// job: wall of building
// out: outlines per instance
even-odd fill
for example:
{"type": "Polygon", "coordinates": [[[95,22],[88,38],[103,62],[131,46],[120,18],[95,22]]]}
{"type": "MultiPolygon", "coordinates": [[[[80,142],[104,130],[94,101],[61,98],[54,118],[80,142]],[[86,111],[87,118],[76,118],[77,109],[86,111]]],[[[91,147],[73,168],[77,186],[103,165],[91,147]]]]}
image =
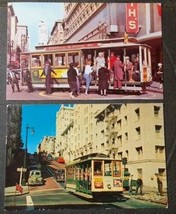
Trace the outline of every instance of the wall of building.
{"type": "MultiPolygon", "coordinates": [[[[76,105],[72,108],[73,118],[73,123],[70,127],[66,119],[67,128],[64,124],[64,134],[61,135],[57,133],[57,143],[62,139],[62,144],[60,148],[63,152],[62,154],[67,164],[68,163],[81,156],[95,152],[108,154],[109,156],[120,159],[127,157],[128,162],[126,167],[130,173],[134,175],[134,179],[140,176],[143,178],[145,186],[150,186],[154,185],[154,174],[158,173],[162,174],[165,181],[164,185],[166,188],[166,177],[165,154],[164,136],[163,117],[163,108],[162,104],[150,104],[118,104],[114,105],[104,104],[80,104],[76,105]]],[[[64,109],[64,115],[67,115],[65,111],[69,112],[69,109],[64,109]]],[[[63,108],[59,114],[63,114],[63,108]]],[[[57,124],[60,124],[60,120],[58,120],[57,124]]],[[[62,119],[62,125],[64,122],[62,119]]]]}

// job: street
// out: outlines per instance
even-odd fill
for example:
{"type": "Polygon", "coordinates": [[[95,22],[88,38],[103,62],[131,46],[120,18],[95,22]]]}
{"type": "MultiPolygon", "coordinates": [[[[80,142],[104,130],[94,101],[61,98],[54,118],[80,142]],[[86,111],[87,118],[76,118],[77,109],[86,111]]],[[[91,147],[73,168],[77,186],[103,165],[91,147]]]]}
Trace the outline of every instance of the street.
{"type": "Polygon", "coordinates": [[[159,83],[154,82],[152,86],[150,88],[149,87],[145,93],[141,93],[141,88],[137,87],[135,88],[136,87],[126,88],[129,90],[125,91],[125,88],[121,91],[116,90],[116,91],[109,90],[109,92],[107,96],[100,96],[95,88],[93,86],[90,90],[90,93],[87,95],[84,94],[84,89],[83,87],[81,93],[78,97],[71,98],[69,94],[69,90],[67,88],[65,91],[60,89],[54,89],[52,94],[49,95],[45,93],[45,89],[40,89],[33,91],[35,92],[29,93],[27,91],[27,87],[25,86],[20,86],[20,92],[17,92],[17,90],[13,93],[10,85],[7,85],[6,92],[6,96],[7,100],[73,100],[71,101],[80,100],[131,100],[129,99],[136,100],[162,100],[163,98],[163,91],[159,89],[158,88],[159,83]]]}
{"type": "Polygon", "coordinates": [[[55,190],[51,190],[51,189],[46,190],[38,189],[30,191],[30,194],[26,195],[17,196],[5,197],[5,209],[8,210],[15,210],[13,209],[19,210],[23,209],[24,210],[38,210],[61,209],[108,209],[113,208],[117,209],[122,208],[129,208],[133,209],[140,208],[164,208],[167,206],[166,205],[154,203],[147,201],[139,200],[133,197],[130,198],[125,196],[125,194],[118,198],[114,198],[106,200],[98,201],[88,200],[84,198],[79,197],[75,195],[65,191],[63,187],[59,187],[55,190]]]}
{"type": "Polygon", "coordinates": [[[69,192],[65,190],[64,183],[62,182],[58,182],[55,180],[54,171],[59,164],[53,161],[47,164],[46,166],[42,166],[43,177],[45,181],[44,185],[38,186],[29,186],[29,192],[26,194],[22,194],[7,196],[5,198],[5,210],[38,210],[61,209],[77,209],[92,210],[110,209],[129,208],[133,209],[140,208],[165,208],[167,204],[159,202],[161,203],[152,202],[147,195],[141,196],[129,195],[128,191],[124,192],[122,195],[109,197],[96,200],[92,199],[87,199],[77,195],[69,192]]]}

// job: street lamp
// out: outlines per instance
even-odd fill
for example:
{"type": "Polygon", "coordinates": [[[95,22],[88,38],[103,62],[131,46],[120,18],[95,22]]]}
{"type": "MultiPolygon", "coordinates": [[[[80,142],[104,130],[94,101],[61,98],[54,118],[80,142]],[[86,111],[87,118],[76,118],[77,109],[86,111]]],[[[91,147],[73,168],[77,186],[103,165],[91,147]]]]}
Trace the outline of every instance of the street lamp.
{"type": "MultiPolygon", "coordinates": [[[[24,160],[24,166],[23,166],[25,170],[26,166],[27,153],[27,149],[28,137],[28,132],[30,128],[32,132],[33,135],[35,133],[34,128],[27,125],[26,128],[26,136],[25,147],[24,160]]],[[[23,179],[25,182],[25,172],[24,175],[23,179]]]]}

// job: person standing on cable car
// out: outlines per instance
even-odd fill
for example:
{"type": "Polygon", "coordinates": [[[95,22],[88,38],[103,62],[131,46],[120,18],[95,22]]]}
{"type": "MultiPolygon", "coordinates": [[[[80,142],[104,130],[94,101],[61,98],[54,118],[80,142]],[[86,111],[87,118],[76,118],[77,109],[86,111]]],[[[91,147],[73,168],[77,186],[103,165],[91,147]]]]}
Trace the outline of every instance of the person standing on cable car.
{"type": "Polygon", "coordinates": [[[97,57],[96,58],[94,63],[94,67],[96,72],[96,79],[97,81],[98,74],[99,68],[100,70],[100,66],[103,62],[105,65],[105,61],[104,54],[103,52],[99,52],[97,57]]]}
{"type": "Polygon", "coordinates": [[[140,75],[139,62],[139,58],[140,57],[136,56],[133,63],[133,72],[132,77],[134,81],[140,81],[140,75]]]}
{"type": "Polygon", "coordinates": [[[122,88],[122,84],[123,76],[124,72],[123,71],[124,65],[120,59],[120,57],[118,54],[117,57],[115,61],[114,62],[114,89],[116,88],[120,89],[122,88]]]}
{"type": "Polygon", "coordinates": [[[132,81],[132,71],[133,65],[131,61],[130,60],[129,56],[126,56],[125,58],[124,73],[125,78],[123,78],[127,81],[132,81]]]}
{"type": "Polygon", "coordinates": [[[45,67],[44,65],[43,71],[41,75],[41,78],[44,74],[46,77],[45,82],[46,90],[46,94],[51,94],[51,73],[54,73],[56,75],[55,71],[53,69],[49,60],[47,62],[46,60],[45,67]]]}
{"type": "Polygon", "coordinates": [[[163,74],[162,63],[158,63],[158,71],[157,72],[160,85],[159,84],[159,89],[162,89],[163,87],[163,74]]]}
{"type": "Polygon", "coordinates": [[[116,57],[113,51],[112,53],[111,51],[110,56],[109,58],[108,56],[108,62],[109,76],[109,82],[110,86],[112,82],[113,84],[114,76],[114,70],[113,72],[114,67],[114,63],[116,59],[116,57]]]}

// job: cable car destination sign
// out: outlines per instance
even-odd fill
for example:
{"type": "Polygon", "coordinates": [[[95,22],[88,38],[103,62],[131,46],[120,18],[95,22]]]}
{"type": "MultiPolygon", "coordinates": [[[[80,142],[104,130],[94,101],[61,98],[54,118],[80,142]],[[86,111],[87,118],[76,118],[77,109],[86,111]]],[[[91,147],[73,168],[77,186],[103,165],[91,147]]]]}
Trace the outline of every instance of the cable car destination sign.
{"type": "Polygon", "coordinates": [[[126,32],[131,33],[137,33],[139,30],[138,15],[138,3],[127,3],[126,6],[126,32]]]}

